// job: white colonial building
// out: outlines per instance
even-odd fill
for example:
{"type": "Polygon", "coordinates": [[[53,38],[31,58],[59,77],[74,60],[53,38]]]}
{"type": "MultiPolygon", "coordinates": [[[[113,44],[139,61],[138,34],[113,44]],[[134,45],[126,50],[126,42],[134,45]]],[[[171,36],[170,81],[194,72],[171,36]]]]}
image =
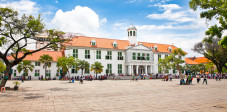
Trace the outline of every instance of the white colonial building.
{"type": "MultiPolygon", "coordinates": [[[[27,74],[33,78],[31,79],[37,79],[41,76],[44,76],[45,72],[43,68],[43,63],[38,62],[40,55],[47,54],[53,57],[53,62],[51,62],[51,68],[47,69],[48,76],[51,76],[51,78],[57,77],[59,74],[57,71],[56,62],[58,57],[67,56],[72,56],[76,59],[85,60],[89,62],[91,67],[96,61],[101,62],[104,67],[103,72],[97,75],[113,74],[118,75],[124,75],[147,74],[154,74],[159,73],[158,68],[158,59],[166,57],[170,55],[174,49],[178,49],[174,45],[160,44],[156,43],[140,42],[137,41],[137,31],[136,27],[132,25],[127,30],[128,36],[128,40],[121,40],[104,38],[88,37],[82,35],[80,36],[76,36],[69,42],[63,44],[67,47],[62,51],[54,51],[51,49],[46,49],[33,54],[26,57],[25,60],[30,60],[35,66],[34,70],[27,74]]],[[[37,49],[47,44],[49,40],[44,36],[46,35],[42,35],[37,37],[36,45],[37,49]]],[[[19,73],[16,69],[17,66],[14,66],[11,71],[12,75],[11,74],[11,79],[16,78],[24,73],[19,73]]],[[[74,67],[69,70],[71,71],[70,76],[81,76],[81,70],[77,71],[78,70],[74,67]]],[[[84,71],[84,75],[95,75],[94,71],[90,71],[90,68],[84,71]]],[[[167,73],[178,74],[177,70],[168,70],[167,73]]],[[[186,57],[181,57],[183,61],[186,57]]],[[[11,57],[7,57],[10,58],[14,59],[11,57]]]]}
{"type": "MultiPolygon", "coordinates": [[[[65,52],[65,56],[73,56],[81,60],[85,60],[92,64],[97,61],[102,63],[104,67],[104,71],[98,75],[111,74],[119,75],[121,74],[125,75],[146,74],[154,74],[158,73],[158,62],[159,58],[163,58],[170,55],[172,52],[172,50],[178,48],[173,45],[160,44],[156,43],[138,42],[137,39],[137,30],[135,26],[130,26],[127,30],[128,36],[128,40],[122,40],[102,38],[91,37],[79,36],[74,37],[70,42],[65,44],[66,47],[65,52]]],[[[73,76],[81,76],[81,71],[77,71],[74,67],[71,74],[73,76]]],[[[85,70],[85,75],[94,75],[94,72],[89,70],[85,70]]],[[[174,74],[178,74],[176,70],[169,70],[168,73],[174,74]]],[[[184,57],[180,57],[183,59],[184,61],[184,57]]]]}

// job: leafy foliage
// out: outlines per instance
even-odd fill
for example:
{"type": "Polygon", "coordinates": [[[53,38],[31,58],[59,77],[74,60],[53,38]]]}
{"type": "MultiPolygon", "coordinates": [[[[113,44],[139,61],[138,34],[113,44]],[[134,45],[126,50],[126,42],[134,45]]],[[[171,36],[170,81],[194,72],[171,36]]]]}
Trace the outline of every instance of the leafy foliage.
{"type": "Polygon", "coordinates": [[[62,69],[63,70],[63,74],[64,73],[68,72],[70,76],[69,69],[73,67],[71,66],[76,66],[77,63],[75,62],[77,62],[73,56],[69,56],[67,57],[59,57],[57,60],[57,65],[58,69],[62,69]]]}
{"type": "Polygon", "coordinates": [[[53,58],[51,56],[47,55],[43,54],[45,55],[40,56],[39,61],[44,64],[43,67],[45,70],[45,80],[46,78],[46,70],[47,66],[49,69],[51,66],[51,61],[53,61],[53,58]]]}
{"type": "Polygon", "coordinates": [[[163,59],[159,59],[158,63],[159,69],[159,70],[164,72],[164,74],[167,73],[165,72],[171,68],[171,67],[170,63],[168,59],[168,57],[167,57],[163,59]]]}
{"type": "Polygon", "coordinates": [[[194,10],[197,10],[198,8],[199,7],[206,10],[202,10],[204,11],[200,13],[200,17],[203,18],[205,18],[209,20],[216,19],[218,20],[220,25],[219,26],[217,25],[211,26],[206,33],[207,37],[203,40],[207,42],[212,42],[212,39],[215,37],[222,38],[222,37],[223,36],[223,39],[219,44],[225,46],[223,47],[227,47],[227,43],[226,41],[227,35],[223,35],[225,36],[222,35],[225,30],[226,32],[227,28],[227,0],[191,0],[189,3],[190,8],[194,10]]]}
{"type": "Polygon", "coordinates": [[[90,66],[88,62],[84,60],[79,60],[78,59],[77,64],[76,66],[78,70],[81,69],[82,71],[82,76],[83,74],[83,70],[88,69],[89,69],[89,65],[90,66]]]}
{"type": "Polygon", "coordinates": [[[212,61],[216,66],[219,73],[223,73],[222,72],[223,67],[227,68],[226,64],[227,62],[227,48],[225,48],[220,45],[218,45],[218,41],[220,41],[220,39],[218,38],[213,38],[212,41],[212,43],[206,42],[200,42],[195,45],[193,49],[193,51],[194,51],[203,55],[208,59],[212,61]]]}
{"type": "Polygon", "coordinates": [[[95,63],[91,65],[91,71],[94,71],[96,74],[96,80],[97,78],[97,73],[99,73],[103,72],[103,67],[105,66],[101,66],[103,65],[99,62],[97,60],[95,63]]]}
{"type": "Polygon", "coordinates": [[[22,70],[23,71],[24,71],[27,75],[29,71],[33,71],[34,65],[32,65],[32,62],[27,60],[24,60],[18,64],[17,69],[20,74],[22,70]]]}
{"type": "Polygon", "coordinates": [[[6,66],[2,63],[4,62],[0,61],[0,72],[1,74],[4,70],[5,72],[6,66]]]}

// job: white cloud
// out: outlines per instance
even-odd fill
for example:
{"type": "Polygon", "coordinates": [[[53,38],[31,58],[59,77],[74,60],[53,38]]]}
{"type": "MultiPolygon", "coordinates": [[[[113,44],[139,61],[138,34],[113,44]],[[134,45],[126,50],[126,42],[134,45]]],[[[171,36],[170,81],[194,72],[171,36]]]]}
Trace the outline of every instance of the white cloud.
{"type": "Polygon", "coordinates": [[[34,14],[38,13],[39,9],[36,5],[36,3],[32,1],[28,0],[23,0],[19,1],[15,1],[11,2],[3,1],[4,2],[0,3],[0,7],[9,7],[19,11],[21,13],[30,14],[34,14]]]}
{"type": "MultiPolygon", "coordinates": [[[[100,25],[99,16],[91,9],[87,7],[76,6],[74,10],[63,12],[62,10],[58,10],[55,15],[51,23],[53,25],[59,28],[63,31],[68,32],[82,33],[88,36],[88,35],[92,36],[96,35],[99,29],[100,25]]],[[[105,22],[105,19],[102,21],[105,22]]],[[[107,19],[106,20],[107,22],[107,19]]]]}
{"type": "Polygon", "coordinates": [[[181,7],[179,5],[175,4],[156,4],[154,5],[149,5],[152,6],[157,6],[162,9],[164,10],[164,12],[160,14],[150,14],[146,17],[152,19],[162,19],[174,21],[183,23],[186,22],[191,22],[196,20],[192,17],[191,17],[194,13],[193,14],[190,10],[182,11],[175,11],[173,10],[181,9],[181,7]]]}
{"type": "Polygon", "coordinates": [[[100,24],[102,25],[108,22],[107,19],[108,18],[102,18],[104,19],[100,20],[100,24]]]}
{"type": "Polygon", "coordinates": [[[58,3],[58,0],[56,0],[55,3],[58,3]]]}
{"type": "Polygon", "coordinates": [[[132,3],[137,1],[135,0],[131,0],[127,2],[124,3],[132,3]]]}

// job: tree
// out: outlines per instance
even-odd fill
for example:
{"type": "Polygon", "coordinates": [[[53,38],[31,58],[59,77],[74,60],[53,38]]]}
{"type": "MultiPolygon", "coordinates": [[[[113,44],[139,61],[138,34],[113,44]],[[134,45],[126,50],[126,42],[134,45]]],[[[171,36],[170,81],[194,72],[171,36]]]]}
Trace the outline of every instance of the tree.
{"type": "Polygon", "coordinates": [[[170,69],[170,67],[171,69],[170,64],[168,60],[168,57],[167,57],[163,59],[159,59],[158,63],[159,69],[159,70],[164,72],[164,76],[166,72],[166,71],[170,69]]]}
{"type": "Polygon", "coordinates": [[[87,61],[83,60],[78,60],[76,66],[76,67],[79,71],[80,68],[82,71],[82,77],[83,75],[83,70],[88,69],[89,69],[89,63],[87,61]]]}
{"type": "Polygon", "coordinates": [[[226,64],[227,62],[227,48],[222,47],[224,46],[218,45],[218,41],[220,41],[220,39],[218,38],[213,38],[212,41],[212,43],[208,42],[200,42],[196,44],[195,45],[193,49],[193,51],[194,51],[203,55],[208,59],[212,61],[216,66],[219,73],[222,74],[222,71],[223,67],[227,68],[226,64]]]}
{"type": "Polygon", "coordinates": [[[206,33],[207,37],[204,40],[208,42],[212,42],[212,40],[214,37],[223,38],[219,43],[221,45],[226,48],[227,48],[227,35],[222,35],[225,30],[226,32],[227,28],[227,0],[191,0],[189,3],[190,8],[194,10],[194,11],[198,9],[198,7],[204,9],[203,12],[200,13],[200,17],[202,18],[206,18],[208,20],[216,19],[218,20],[220,25],[219,26],[217,25],[211,26],[206,33]]]}
{"type": "MultiPolygon", "coordinates": [[[[42,33],[43,29],[44,29],[44,25],[40,16],[40,15],[36,18],[32,16],[27,16],[24,14],[21,16],[18,15],[18,12],[13,10],[9,8],[0,8],[0,46],[1,50],[0,53],[0,57],[4,63],[5,63],[6,67],[5,77],[11,75],[9,74],[11,69],[11,68],[21,62],[25,57],[34,53],[42,50],[46,48],[54,48],[58,47],[58,43],[60,43],[64,42],[63,35],[64,33],[60,31],[52,30],[47,30],[49,35],[48,34],[49,43],[42,47],[38,49],[30,51],[25,48],[30,44],[34,44],[34,43],[30,41],[34,41],[37,34],[42,33]],[[15,59],[13,60],[8,60],[7,56],[11,56],[15,59]],[[23,55],[18,56],[19,53],[23,55]]],[[[7,80],[4,78],[2,82],[1,83],[0,87],[5,86],[7,80]]]]}
{"type": "Polygon", "coordinates": [[[103,67],[105,66],[101,66],[103,65],[99,62],[97,60],[95,63],[91,65],[91,71],[93,71],[93,69],[96,74],[96,80],[97,78],[97,73],[99,73],[103,72],[103,67]]]}
{"type": "Polygon", "coordinates": [[[24,60],[18,64],[17,69],[20,74],[22,70],[23,72],[24,70],[24,76],[26,76],[27,75],[29,71],[33,71],[34,65],[32,65],[32,62],[27,60],[24,60]]]}
{"type": "Polygon", "coordinates": [[[169,61],[171,66],[173,69],[177,69],[179,71],[179,75],[180,73],[182,80],[183,78],[183,74],[182,76],[181,70],[184,70],[183,65],[182,65],[185,61],[181,59],[183,55],[184,56],[187,54],[180,48],[177,49],[174,49],[172,53],[168,58],[168,62],[169,61]]]}
{"type": "Polygon", "coordinates": [[[59,57],[57,60],[57,65],[58,69],[62,69],[63,73],[69,72],[68,73],[70,78],[70,74],[69,69],[73,67],[74,66],[76,66],[76,62],[77,62],[73,56],[69,56],[67,57],[59,57]]]}
{"type": "Polygon", "coordinates": [[[5,72],[6,67],[2,61],[0,61],[0,72],[1,74],[4,70],[5,72]]]}
{"type": "Polygon", "coordinates": [[[53,61],[53,58],[51,56],[47,55],[43,54],[45,55],[40,56],[39,61],[44,64],[43,67],[45,71],[45,80],[46,78],[46,71],[47,67],[50,68],[51,66],[51,61],[53,61]]]}

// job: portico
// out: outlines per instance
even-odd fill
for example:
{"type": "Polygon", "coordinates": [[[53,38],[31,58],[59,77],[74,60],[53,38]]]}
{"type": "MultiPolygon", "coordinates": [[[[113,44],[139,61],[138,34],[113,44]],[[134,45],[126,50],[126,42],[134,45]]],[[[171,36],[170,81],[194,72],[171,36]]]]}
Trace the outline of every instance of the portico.
{"type": "Polygon", "coordinates": [[[127,67],[126,72],[128,75],[132,75],[145,74],[151,74],[152,72],[152,64],[146,63],[147,64],[143,63],[145,64],[136,64],[126,65],[126,69],[127,67]]]}

